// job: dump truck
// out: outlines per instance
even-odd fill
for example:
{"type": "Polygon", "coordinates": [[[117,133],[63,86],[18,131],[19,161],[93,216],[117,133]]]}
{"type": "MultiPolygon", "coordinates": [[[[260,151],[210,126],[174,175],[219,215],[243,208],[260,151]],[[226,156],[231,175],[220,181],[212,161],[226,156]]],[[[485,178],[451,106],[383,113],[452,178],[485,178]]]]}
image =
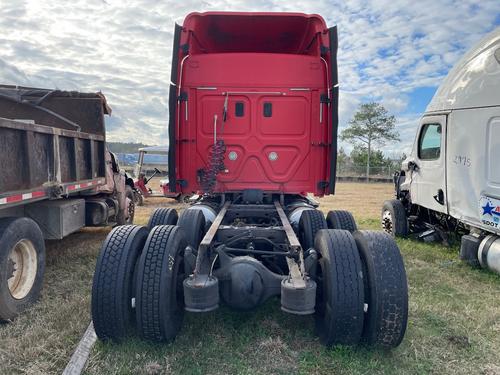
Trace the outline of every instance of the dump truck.
{"type": "Polygon", "coordinates": [[[175,25],[169,104],[169,187],[171,192],[185,194],[201,193],[201,198],[180,213],[165,207],[155,209],[146,226],[127,225],[114,229],[103,243],[97,262],[92,291],[92,315],[96,334],[102,340],[119,341],[134,332],[144,339],[163,342],[173,341],[180,330],[185,312],[199,314],[217,309],[222,304],[241,311],[253,310],[270,298],[279,298],[283,312],[299,315],[314,315],[317,334],[324,345],[365,343],[390,348],[401,344],[406,328],[408,309],[407,281],[401,254],[393,238],[383,231],[358,231],[354,217],[347,211],[336,210],[324,215],[311,195],[322,196],[335,193],[339,89],[337,75],[337,27],[328,28],[321,16],[296,13],[237,13],[210,12],[188,14],[182,26],[175,25]]]}
{"type": "Polygon", "coordinates": [[[111,112],[102,93],[85,93],[12,86],[0,85],[0,320],[11,320],[38,299],[43,283],[45,264],[45,240],[61,239],[85,226],[129,224],[133,221],[134,207],[131,187],[125,184],[126,176],[120,169],[114,155],[106,150],[104,115],[111,112]]]}
{"type": "Polygon", "coordinates": [[[410,155],[403,161],[401,171],[395,175],[395,199],[385,202],[382,211],[382,228],[389,233],[398,236],[413,234],[425,240],[443,240],[447,242],[451,233],[461,236],[460,258],[500,273],[500,159],[500,28],[497,28],[466,53],[450,72],[439,87],[421,119],[410,155]]]}

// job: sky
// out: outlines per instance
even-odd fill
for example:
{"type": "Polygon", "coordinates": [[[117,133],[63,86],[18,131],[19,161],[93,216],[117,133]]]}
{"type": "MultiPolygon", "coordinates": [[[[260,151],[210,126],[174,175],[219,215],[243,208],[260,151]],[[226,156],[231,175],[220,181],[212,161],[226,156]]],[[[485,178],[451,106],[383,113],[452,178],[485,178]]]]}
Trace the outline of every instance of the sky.
{"type": "Polygon", "coordinates": [[[362,102],[378,101],[396,116],[401,142],[388,144],[383,149],[386,154],[397,156],[411,147],[419,119],[443,78],[464,53],[491,30],[500,26],[500,0],[423,0],[415,1],[381,0],[366,1],[288,0],[208,0],[204,1],[136,0],[0,0],[0,83],[18,85],[105,93],[113,112],[107,121],[108,141],[142,142],[148,144],[167,144],[168,95],[174,22],[181,23],[186,15],[193,11],[286,11],[321,14],[329,26],[338,25],[339,36],[340,127],[344,128],[362,102]]]}

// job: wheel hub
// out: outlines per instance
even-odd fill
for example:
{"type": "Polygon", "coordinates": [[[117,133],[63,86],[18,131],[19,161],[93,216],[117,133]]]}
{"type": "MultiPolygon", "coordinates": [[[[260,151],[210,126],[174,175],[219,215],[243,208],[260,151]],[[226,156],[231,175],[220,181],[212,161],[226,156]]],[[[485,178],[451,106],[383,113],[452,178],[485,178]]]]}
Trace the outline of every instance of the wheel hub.
{"type": "Polygon", "coordinates": [[[8,285],[9,291],[14,299],[22,299],[28,295],[34,284],[37,272],[37,254],[34,246],[32,242],[26,239],[23,239],[16,244],[9,253],[8,285]]]}
{"type": "Polygon", "coordinates": [[[10,258],[8,259],[7,268],[7,279],[9,279],[13,277],[16,270],[16,263],[10,258]]]}
{"type": "Polygon", "coordinates": [[[393,226],[393,221],[391,212],[387,210],[386,209],[383,213],[382,218],[382,229],[386,232],[390,234],[392,234],[393,226]]]}

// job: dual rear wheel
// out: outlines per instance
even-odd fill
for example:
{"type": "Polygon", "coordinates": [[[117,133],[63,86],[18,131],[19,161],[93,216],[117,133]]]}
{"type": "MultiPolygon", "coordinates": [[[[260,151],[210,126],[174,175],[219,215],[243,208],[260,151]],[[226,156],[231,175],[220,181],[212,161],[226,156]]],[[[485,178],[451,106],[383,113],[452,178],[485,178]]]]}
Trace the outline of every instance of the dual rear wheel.
{"type": "MultiPolygon", "coordinates": [[[[181,327],[184,314],[183,280],[186,276],[184,268],[184,252],[188,245],[197,247],[201,239],[196,228],[205,228],[204,219],[200,219],[201,212],[197,210],[188,210],[196,213],[182,214],[178,226],[159,224],[149,230],[145,227],[130,225],[114,228],[105,241],[97,262],[92,295],[92,315],[97,336],[103,340],[120,341],[135,330],[143,338],[154,341],[167,342],[174,340],[181,327]],[[191,228],[190,236],[185,235],[187,228],[191,228]]],[[[319,258],[316,273],[313,277],[317,284],[315,326],[321,342],[325,345],[354,345],[361,343],[389,348],[399,345],[405,333],[408,313],[408,296],[405,270],[399,250],[393,239],[387,233],[370,231],[356,231],[352,233],[344,229],[328,229],[324,227],[316,230],[312,247],[318,252],[319,258]]],[[[317,216],[312,219],[305,216],[305,222],[316,223],[321,221],[317,216]]],[[[172,217],[164,212],[163,217],[172,217]]]]}
{"type": "Polygon", "coordinates": [[[198,246],[206,222],[200,218],[201,210],[185,210],[179,219],[175,210],[160,207],[152,214],[147,227],[132,225],[119,226],[113,229],[106,238],[97,261],[92,290],[92,316],[96,333],[101,340],[119,342],[136,331],[143,338],[154,341],[168,342],[174,339],[181,327],[184,313],[184,300],[182,283],[185,277],[183,255],[188,244],[198,246]],[[190,236],[185,235],[188,227],[191,231],[190,236]],[[184,214],[189,211],[195,211],[195,214],[184,214]]]}
{"type": "Polygon", "coordinates": [[[304,249],[310,247],[308,234],[314,233],[314,249],[320,254],[315,277],[317,288],[315,323],[317,333],[323,345],[354,345],[360,343],[388,348],[396,347],[401,343],[406,330],[408,310],[408,295],[406,275],[402,258],[396,243],[389,234],[378,231],[359,231],[351,214],[346,211],[332,211],[328,213],[326,223],[330,229],[324,229],[325,225],[321,221],[322,213],[316,210],[304,211],[299,224],[299,235],[304,249]]]}
{"type": "Polygon", "coordinates": [[[321,211],[314,209],[303,210],[300,218],[298,231],[301,244],[304,250],[315,247],[314,246],[316,234],[323,229],[337,229],[346,230],[350,232],[353,232],[357,230],[357,226],[354,217],[349,211],[339,210],[333,210],[328,212],[326,219],[321,211]]]}

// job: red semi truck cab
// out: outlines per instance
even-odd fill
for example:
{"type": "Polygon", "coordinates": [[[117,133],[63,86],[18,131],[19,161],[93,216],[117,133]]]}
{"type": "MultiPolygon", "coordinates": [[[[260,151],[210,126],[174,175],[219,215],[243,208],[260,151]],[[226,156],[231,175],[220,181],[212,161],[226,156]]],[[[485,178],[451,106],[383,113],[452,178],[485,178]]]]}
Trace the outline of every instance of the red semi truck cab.
{"type": "Polygon", "coordinates": [[[224,193],[255,189],[268,193],[293,194],[313,193],[317,196],[334,193],[335,186],[338,114],[337,47],[337,27],[328,29],[321,16],[296,13],[246,13],[208,12],[188,14],[182,26],[176,25],[175,30],[170,94],[169,143],[169,169],[170,191],[184,194],[200,192],[224,193]]]}
{"type": "Polygon", "coordinates": [[[393,348],[399,345],[406,330],[408,299],[404,264],[396,243],[387,233],[358,230],[354,217],[348,211],[332,210],[326,216],[305,193],[313,193],[318,196],[334,193],[335,181],[338,99],[336,52],[337,37],[335,28],[327,29],[321,16],[293,13],[192,13],[175,29],[170,97],[169,188],[183,194],[206,192],[179,214],[174,208],[157,207],[148,221],[149,234],[145,227],[124,226],[112,231],[103,245],[94,276],[92,317],[97,336],[104,340],[120,340],[127,335],[126,329],[110,323],[132,313],[130,298],[134,297],[138,332],[144,339],[167,342],[174,340],[181,327],[184,312],[201,313],[212,311],[224,304],[240,311],[252,310],[271,298],[280,296],[281,311],[298,315],[314,315],[319,341],[328,346],[364,344],[393,348]],[[136,289],[124,290],[123,285],[135,285],[136,289]],[[121,260],[113,257],[118,247],[121,260]]]}

